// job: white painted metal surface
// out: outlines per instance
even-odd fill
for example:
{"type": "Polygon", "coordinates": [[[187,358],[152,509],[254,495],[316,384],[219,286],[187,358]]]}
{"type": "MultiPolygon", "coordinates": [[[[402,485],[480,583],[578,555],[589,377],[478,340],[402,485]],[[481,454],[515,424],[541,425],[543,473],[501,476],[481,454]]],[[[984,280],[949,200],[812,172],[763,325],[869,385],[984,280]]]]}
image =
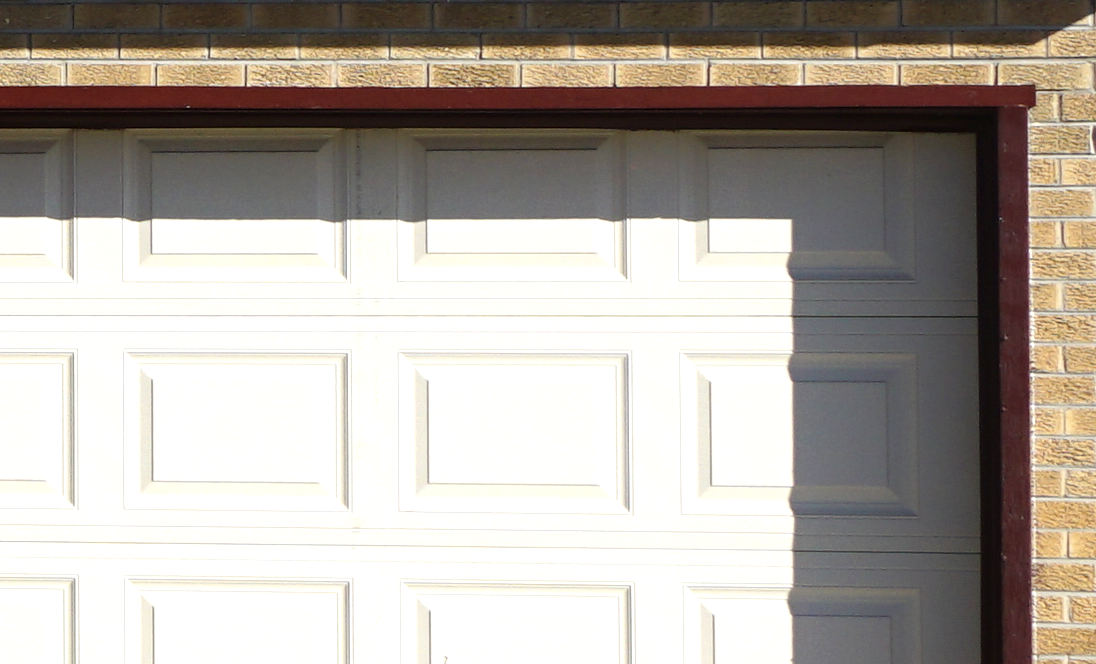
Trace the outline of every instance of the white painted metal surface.
{"type": "Polygon", "coordinates": [[[536,131],[141,130],[0,132],[0,621],[0,661],[34,664],[325,663],[490,664],[505,662],[603,664],[790,662],[801,664],[969,662],[978,658],[978,512],[973,145],[967,136],[817,133],[536,131]]]}

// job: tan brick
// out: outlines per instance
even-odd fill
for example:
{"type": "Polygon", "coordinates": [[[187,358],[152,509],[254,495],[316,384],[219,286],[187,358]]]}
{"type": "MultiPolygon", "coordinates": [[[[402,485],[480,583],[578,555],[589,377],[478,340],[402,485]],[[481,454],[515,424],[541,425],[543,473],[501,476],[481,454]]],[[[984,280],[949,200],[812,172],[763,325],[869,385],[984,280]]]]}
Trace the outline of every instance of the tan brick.
{"type": "Polygon", "coordinates": [[[127,59],[167,60],[182,59],[197,59],[209,57],[208,41],[206,35],[190,34],[136,34],[121,36],[121,57],[127,59]]]}
{"type": "Polygon", "coordinates": [[[666,48],[663,36],[658,34],[580,34],[575,37],[574,53],[576,59],[660,59],[666,56],[666,48]]]}
{"type": "Polygon", "coordinates": [[[61,64],[47,63],[0,63],[0,86],[31,86],[60,85],[63,79],[63,69],[61,64]]]}
{"type": "Polygon", "coordinates": [[[365,59],[385,59],[388,55],[388,36],[377,34],[306,34],[300,35],[300,57],[307,59],[323,59],[342,60],[365,59]]]}
{"type": "Polygon", "coordinates": [[[1084,346],[1072,346],[1064,348],[1064,361],[1066,371],[1072,373],[1081,373],[1096,372],[1096,348],[1084,346]]]}
{"type": "Polygon", "coordinates": [[[162,14],[163,27],[169,29],[236,29],[248,27],[248,6],[243,4],[199,4],[181,3],[163,5],[162,14]]]}
{"type": "MultiPolygon", "coordinates": [[[[1096,557],[1096,533],[1090,532],[1071,532],[1067,534],[1068,540],[1068,556],[1072,558],[1091,558],[1096,557]]],[[[1092,528],[1094,524],[1081,521],[1074,527],[1083,528],[1092,528]]],[[[1063,503],[1075,505],[1079,507],[1089,503],[1063,503]]]]}
{"type": "Polygon", "coordinates": [[[802,66],[793,64],[760,63],[756,64],[727,64],[713,63],[709,69],[710,85],[743,86],[772,85],[795,85],[800,83],[802,66]]]}
{"type": "Polygon", "coordinates": [[[247,86],[276,87],[331,87],[334,83],[334,65],[310,63],[293,63],[291,64],[248,64],[247,69],[247,86]]]}
{"type": "Polygon", "coordinates": [[[1054,57],[1068,57],[1072,58],[1083,57],[1090,58],[1096,56],[1096,31],[1090,30],[1062,30],[1051,35],[1049,39],[1049,56],[1054,57]]]}
{"type": "Polygon", "coordinates": [[[104,59],[117,58],[119,54],[118,36],[108,34],[33,34],[31,38],[31,54],[33,58],[66,59],[104,59]]]}
{"type": "MultiPolygon", "coordinates": [[[[1037,465],[1050,466],[1085,466],[1096,462],[1096,441],[1083,439],[1051,438],[1039,438],[1034,441],[1032,449],[1033,462],[1037,465]]],[[[1066,412],[1067,420],[1066,429],[1069,433],[1070,427],[1068,422],[1069,412],[1066,412]]],[[[1075,379],[1085,383],[1086,379],[1075,379]]],[[[1087,381],[1091,386],[1091,378],[1087,381]]]]}
{"type": "Polygon", "coordinates": [[[888,64],[811,64],[806,64],[805,81],[807,85],[892,85],[898,82],[898,65],[888,64]]]}
{"type": "Polygon", "coordinates": [[[290,30],[325,28],[338,28],[340,21],[339,5],[332,3],[322,4],[314,3],[302,4],[292,3],[264,4],[252,4],[252,28],[290,30]]]}
{"type": "MultiPolygon", "coordinates": [[[[1042,528],[1091,528],[1096,526],[1096,502],[1091,502],[1052,500],[1038,500],[1034,502],[1033,511],[1035,526],[1042,528]]],[[[1075,554],[1074,533],[1070,533],[1069,544],[1070,557],[1090,557],[1075,554]]],[[[1091,543],[1096,545],[1096,539],[1091,543]]]]}
{"type": "Polygon", "coordinates": [[[1087,216],[1093,214],[1094,208],[1094,198],[1092,190],[1082,189],[1033,189],[1030,193],[1030,214],[1034,217],[1068,217],[1087,216]]]}
{"type": "MultiPolygon", "coordinates": [[[[1058,181],[1058,164],[1057,160],[1049,159],[1031,159],[1029,163],[1028,175],[1030,184],[1043,185],[1056,184],[1058,181]]],[[[1034,223],[1032,227],[1034,230],[1034,223]]]]}
{"type": "Polygon", "coordinates": [[[1064,242],[1067,247],[1076,248],[1096,248],[1096,222],[1088,221],[1071,221],[1063,223],[1063,232],[1064,242]]]}
{"type": "Polygon", "coordinates": [[[909,26],[961,26],[992,25],[995,20],[995,11],[994,0],[905,0],[902,4],[902,24],[909,26]]]}
{"type": "Polygon", "coordinates": [[[994,30],[992,31],[958,31],[954,33],[954,56],[962,58],[1038,57],[1044,57],[1047,52],[1047,38],[1049,33],[1040,31],[994,30]]]}
{"type": "Polygon", "coordinates": [[[606,64],[523,64],[522,69],[522,86],[527,87],[607,87],[613,84],[613,66],[606,64]]]}
{"type": "Polygon", "coordinates": [[[695,63],[661,63],[655,64],[623,63],[616,66],[616,85],[623,87],[699,86],[707,84],[707,70],[705,64],[695,63]]]}
{"type": "MultiPolygon", "coordinates": [[[[1059,497],[1063,495],[1063,472],[1058,470],[1034,470],[1032,473],[1032,487],[1033,495],[1037,496],[1054,497],[1059,497]]],[[[1059,556],[1047,556],[1050,557],[1061,557],[1059,556]]]]}
{"type": "Polygon", "coordinates": [[[1029,149],[1032,154],[1085,154],[1090,152],[1092,145],[1091,131],[1088,127],[1074,126],[1034,126],[1029,128],[1029,149]]]}
{"type": "Polygon", "coordinates": [[[297,44],[296,35],[267,34],[241,34],[221,35],[213,34],[211,38],[211,57],[221,59],[255,60],[270,59],[295,59],[298,53],[297,44]]]}
{"type": "Polygon", "coordinates": [[[527,6],[527,25],[532,28],[543,29],[587,29],[616,27],[617,22],[617,8],[615,3],[562,3],[554,4],[535,2],[527,6]]]}
{"type": "Polygon", "coordinates": [[[1060,596],[1037,596],[1035,599],[1033,609],[1035,619],[1040,621],[1051,622],[1063,622],[1065,618],[1065,611],[1064,598],[1060,596]]]}
{"type": "Polygon", "coordinates": [[[1076,435],[1091,435],[1096,434],[1096,410],[1085,409],[1081,408],[1074,408],[1065,411],[1065,429],[1067,434],[1076,435]]]}
{"type": "Polygon", "coordinates": [[[1004,85],[1033,84],[1040,89],[1047,90],[1058,89],[1063,90],[1091,88],[1093,83],[1093,69],[1091,64],[1071,63],[1034,64],[1016,63],[1001,63],[998,68],[998,83],[1004,85]]]}
{"type": "Polygon", "coordinates": [[[1033,310],[1059,310],[1062,306],[1062,294],[1060,284],[1034,284],[1030,286],[1031,294],[1031,301],[1033,310]]]}
{"type": "Polygon", "coordinates": [[[1068,654],[1072,655],[1087,654],[1096,654],[1096,628],[1079,628],[1035,627],[1036,654],[1068,654]]]}
{"type": "Polygon", "coordinates": [[[509,64],[431,64],[429,71],[430,85],[434,87],[507,87],[516,86],[518,82],[518,66],[509,64]]]}
{"type": "Polygon", "coordinates": [[[1031,357],[1031,368],[1033,372],[1052,373],[1058,373],[1063,370],[1061,356],[1061,351],[1058,347],[1052,346],[1037,346],[1032,348],[1031,357]]]}
{"type": "Polygon", "coordinates": [[[713,3],[713,22],[715,26],[763,28],[795,28],[803,25],[804,5],[803,0],[736,0],[713,3]]]}
{"type": "Polygon", "coordinates": [[[1062,95],[1062,119],[1068,121],[1091,121],[1096,120],[1096,94],[1088,93],[1079,94],[1075,93],[1070,93],[1062,95]]]}
{"type": "Polygon", "coordinates": [[[358,28],[376,30],[411,29],[425,29],[431,27],[431,5],[427,3],[385,2],[369,2],[367,3],[343,3],[342,8],[342,24],[344,28],[358,28]]]}
{"type": "Polygon", "coordinates": [[[1085,377],[1069,377],[1035,376],[1032,380],[1032,393],[1034,402],[1044,404],[1067,404],[1086,403],[1096,398],[1093,379],[1085,377]]]}
{"type": "Polygon", "coordinates": [[[913,32],[891,31],[862,32],[857,35],[859,56],[865,58],[933,58],[948,57],[951,52],[949,32],[933,32],[921,31],[913,32]]]}
{"type": "Polygon", "coordinates": [[[28,58],[30,53],[29,46],[29,40],[26,35],[6,34],[0,33],[0,59],[24,59],[28,58]]]}
{"type": "MultiPolygon", "coordinates": [[[[1096,317],[1083,315],[1039,315],[1034,317],[1033,324],[1034,340],[1041,341],[1096,341],[1096,317]]],[[[1067,306],[1073,296],[1067,286],[1066,300],[1067,306]]],[[[1096,292],[1090,295],[1096,304],[1096,292]]],[[[1096,289],[1086,288],[1090,292],[1096,289]]]]}
{"type": "MultiPolygon", "coordinates": [[[[1073,311],[1096,311],[1096,285],[1081,283],[1083,284],[1064,284],[1063,302],[1063,306],[1066,310],[1073,311]]],[[[1071,339],[1077,341],[1086,341],[1091,339],[1085,338],[1071,339]]],[[[1075,333],[1081,333],[1080,328],[1075,333]]],[[[1081,324],[1075,322],[1075,325],[1080,326],[1081,324]]]]}
{"type": "Polygon", "coordinates": [[[1064,413],[1058,408],[1036,407],[1032,409],[1033,415],[1033,432],[1040,435],[1059,434],[1064,433],[1064,413]]]}
{"type": "Polygon", "coordinates": [[[562,60],[569,59],[571,51],[570,36],[563,34],[537,33],[520,34],[516,33],[506,33],[502,34],[490,34],[482,36],[482,58],[488,59],[536,60],[545,59],[553,59],[562,60]]]}
{"type": "Polygon", "coordinates": [[[1049,221],[1031,221],[1029,227],[1029,245],[1034,248],[1056,248],[1062,246],[1060,227],[1059,222],[1049,221]]]}
{"type": "MultiPolygon", "coordinates": [[[[1079,596],[1071,597],[1069,615],[1071,621],[1081,623],[1090,622],[1096,622],[1096,598],[1079,596]]],[[[1046,620],[1060,621],[1057,618],[1047,618],[1046,620]]]]}
{"type": "Polygon", "coordinates": [[[1031,273],[1033,278],[1039,278],[1058,279],[1065,278],[1087,279],[1096,277],[1096,253],[1072,251],[1033,251],[1031,258],[1031,273]]]}
{"type": "Polygon", "coordinates": [[[166,86],[243,86],[245,81],[245,67],[241,64],[159,64],[156,69],[157,85],[166,86]]]}
{"type": "Polygon", "coordinates": [[[472,2],[470,3],[442,3],[434,5],[434,20],[437,27],[448,29],[464,29],[479,30],[521,27],[523,19],[522,5],[515,3],[500,3],[472,2]]]}
{"type": "Polygon", "coordinates": [[[73,10],[71,4],[44,4],[34,5],[23,3],[8,3],[0,7],[0,30],[52,29],[67,29],[71,27],[73,22],[73,10]]]}
{"type": "Polygon", "coordinates": [[[807,26],[826,27],[888,27],[897,26],[899,22],[899,4],[897,0],[830,0],[826,2],[806,2],[806,22],[807,26]]]}
{"type": "Polygon", "coordinates": [[[76,3],[74,9],[74,27],[95,29],[116,28],[132,29],[160,27],[160,6],[155,4],[119,3],[100,3],[88,4],[76,3]]]}
{"type": "Polygon", "coordinates": [[[1096,185],[1096,160],[1088,159],[1061,159],[1062,179],[1062,184],[1069,185],[1096,185]]]}
{"type": "Polygon", "coordinates": [[[480,50],[480,40],[477,35],[469,34],[395,34],[391,36],[390,52],[393,59],[471,59],[478,58],[480,50]]]}
{"type": "Polygon", "coordinates": [[[1051,1],[1043,0],[998,0],[998,20],[1001,25],[1033,25],[1058,27],[1072,23],[1081,17],[1092,12],[1090,0],[1055,0],[1051,1]]]}
{"type": "Polygon", "coordinates": [[[1069,590],[1082,591],[1093,590],[1096,585],[1096,576],[1092,565],[1073,563],[1035,563],[1033,567],[1033,588],[1044,590],[1069,590]]]}
{"type": "Polygon", "coordinates": [[[620,4],[619,17],[620,26],[624,28],[667,29],[691,27],[704,27],[711,23],[709,2],[629,2],[620,4]]]}
{"type": "Polygon", "coordinates": [[[993,83],[993,70],[991,65],[979,64],[962,65],[958,64],[924,64],[920,65],[901,65],[900,70],[901,81],[903,85],[984,85],[993,83]]]}
{"type": "Polygon", "coordinates": [[[1033,122],[1054,122],[1058,121],[1060,114],[1060,94],[1052,92],[1039,92],[1036,96],[1036,106],[1032,107],[1029,112],[1029,120],[1033,122]]]}
{"type": "Polygon", "coordinates": [[[1079,471],[1069,471],[1066,476],[1065,489],[1066,495],[1073,497],[1092,497],[1096,496],[1096,471],[1077,470],[1079,471]]]}
{"type": "Polygon", "coordinates": [[[381,63],[377,64],[339,64],[338,69],[338,85],[344,87],[425,87],[427,83],[427,69],[425,64],[395,63],[381,63]]]}
{"type": "MultiPolygon", "coordinates": [[[[1034,552],[1037,557],[1048,558],[1060,558],[1065,557],[1066,553],[1065,533],[1044,531],[1036,533],[1034,538],[1035,550],[1034,552]]],[[[1057,471],[1042,471],[1041,472],[1054,473],[1057,471]]]]}
{"type": "Polygon", "coordinates": [[[153,66],[145,64],[98,64],[68,63],[67,68],[67,80],[70,85],[97,85],[136,86],[149,85],[153,84],[153,66]]]}
{"type": "Polygon", "coordinates": [[[669,57],[674,58],[709,59],[728,59],[759,58],[761,54],[760,34],[747,32],[707,32],[703,33],[687,33],[671,34],[669,40],[669,57]]]}
{"type": "Polygon", "coordinates": [[[779,32],[777,33],[764,33],[763,38],[763,57],[768,58],[821,59],[850,58],[855,57],[854,37],[852,33],[802,32],[779,32]]]}

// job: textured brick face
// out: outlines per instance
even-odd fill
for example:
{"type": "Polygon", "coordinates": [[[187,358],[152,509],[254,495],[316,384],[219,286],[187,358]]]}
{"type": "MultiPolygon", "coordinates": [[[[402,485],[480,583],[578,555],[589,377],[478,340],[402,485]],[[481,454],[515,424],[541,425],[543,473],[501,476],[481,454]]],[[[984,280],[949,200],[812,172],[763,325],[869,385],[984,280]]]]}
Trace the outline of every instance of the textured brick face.
{"type": "Polygon", "coordinates": [[[536,87],[838,85],[962,85],[1033,84],[1038,90],[1038,105],[1029,112],[1030,247],[1032,331],[1034,548],[1039,664],[1096,664],[1096,393],[1096,155],[1094,151],[1096,31],[1091,0],[895,0],[535,1],[446,2],[425,0],[195,2],[189,1],[0,2],[0,86],[84,85],[402,87],[536,87]]]}

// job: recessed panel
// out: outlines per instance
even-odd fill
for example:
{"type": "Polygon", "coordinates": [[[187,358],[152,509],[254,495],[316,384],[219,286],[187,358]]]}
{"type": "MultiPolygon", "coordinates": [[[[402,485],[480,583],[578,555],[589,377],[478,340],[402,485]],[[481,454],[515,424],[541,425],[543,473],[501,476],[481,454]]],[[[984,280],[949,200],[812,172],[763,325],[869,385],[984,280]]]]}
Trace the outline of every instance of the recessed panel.
{"type": "Polygon", "coordinates": [[[0,131],[0,209],[0,282],[60,282],[72,280],[72,155],[69,131],[0,131]]]}
{"type": "Polygon", "coordinates": [[[917,589],[811,588],[772,589],[756,588],[692,588],[686,591],[686,662],[693,664],[737,664],[741,662],[794,662],[798,664],[845,664],[852,661],[868,664],[913,664],[920,661],[920,620],[917,589]]]}
{"type": "Polygon", "coordinates": [[[691,280],[791,281],[910,280],[916,278],[913,254],[914,222],[910,200],[910,144],[902,138],[866,134],[847,136],[821,136],[762,140],[758,137],[702,135],[686,140],[683,154],[681,259],[682,277],[691,280]]]}
{"type": "Polygon", "coordinates": [[[631,661],[629,654],[630,612],[628,587],[596,586],[430,584],[410,584],[405,586],[403,620],[404,664],[456,664],[463,662],[482,664],[509,664],[520,661],[535,664],[563,662],[578,664],[624,664],[631,661]]]}
{"type": "Polygon", "coordinates": [[[0,578],[0,661],[21,664],[74,664],[73,633],[72,579],[38,579],[0,578]]]}
{"type": "Polygon", "coordinates": [[[128,133],[126,157],[127,279],[161,281],[337,281],[345,278],[346,165],[341,133],[320,131],[279,133],[247,132],[136,132],[128,133]]]}
{"type": "Polygon", "coordinates": [[[556,504],[556,509],[582,509],[582,502],[605,503],[600,509],[622,510],[625,500],[626,425],[624,355],[404,354],[404,413],[401,440],[405,449],[407,498],[418,506],[458,510],[470,507],[469,501],[504,511],[556,504]],[[436,498],[422,503],[414,498],[436,498]]]}
{"type": "Polygon", "coordinates": [[[72,505],[72,427],[73,413],[72,374],[73,356],[67,353],[51,354],[14,354],[0,354],[0,507],[67,507],[72,505]]]}
{"type": "Polygon", "coordinates": [[[912,514],[916,506],[916,364],[914,355],[891,353],[802,353],[794,355],[690,355],[685,358],[683,419],[684,475],[687,505],[702,512],[789,509],[796,514],[843,515],[870,514],[912,514]]]}
{"type": "Polygon", "coordinates": [[[619,139],[603,133],[546,132],[490,133],[415,133],[404,134],[401,144],[404,165],[399,186],[400,232],[400,279],[409,280],[455,279],[476,281],[619,280],[625,277],[622,166],[619,139]]]}
{"type": "Polygon", "coordinates": [[[330,583],[195,581],[138,581],[131,584],[127,608],[133,628],[127,648],[129,664],[238,664],[242,662],[262,662],[266,664],[348,664],[347,584],[330,583]]]}
{"type": "Polygon", "coordinates": [[[245,354],[138,354],[131,357],[134,369],[130,407],[136,416],[134,436],[140,458],[140,491],[149,498],[160,496],[186,502],[185,495],[207,507],[242,507],[252,502],[262,506],[262,496],[283,498],[289,504],[296,496],[304,507],[322,496],[339,503],[345,503],[345,355],[245,354]]]}

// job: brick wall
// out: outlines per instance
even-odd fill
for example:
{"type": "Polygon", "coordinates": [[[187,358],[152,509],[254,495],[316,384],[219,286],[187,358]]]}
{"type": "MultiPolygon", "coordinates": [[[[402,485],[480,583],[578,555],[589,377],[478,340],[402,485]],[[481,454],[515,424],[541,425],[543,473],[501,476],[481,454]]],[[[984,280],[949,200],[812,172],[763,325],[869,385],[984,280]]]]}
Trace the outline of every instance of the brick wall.
{"type": "Polygon", "coordinates": [[[1039,104],[1031,113],[1030,146],[1033,331],[1035,570],[1038,661],[1096,664],[1096,179],[1092,134],[1096,113],[1093,72],[1096,44],[1092,0],[734,0],[719,2],[362,2],[80,3],[29,2],[0,4],[0,85],[499,86],[632,86],[818,84],[1036,84],[1039,104]]]}

